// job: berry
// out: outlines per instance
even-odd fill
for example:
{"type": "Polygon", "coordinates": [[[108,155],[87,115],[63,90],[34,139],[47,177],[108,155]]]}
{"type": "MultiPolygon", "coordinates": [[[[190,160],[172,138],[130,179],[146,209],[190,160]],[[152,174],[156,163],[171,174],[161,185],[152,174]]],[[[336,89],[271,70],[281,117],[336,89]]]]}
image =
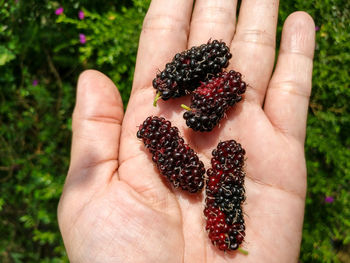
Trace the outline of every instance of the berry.
{"type": "Polygon", "coordinates": [[[167,178],[175,188],[180,187],[188,192],[193,193],[200,191],[204,185],[204,176],[205,170],[203,162],[200,161],[196,153],[188,146],[190,145],[184,143],[184,139],[179,135],[179,131],[177,127],[172,127],[170,121],[168,121],[162,117],[153,116],[147,118],[140,126],[137,135],[138,138],[143,140],[143,143],[152,155],[152,160],[156,163],[157,167],[161,174],[167,178]]]}
{"type": "Polygon", "coordinates": [[[165,68],[162,72],[158,73],[156,77],[153,81],[153,86],[158,92],[155,101],[160,97],[164,100],[166,100],[183,96],[192,91],[199,86],[200,82],[205,80],[209,74],[215,74],[221,72],[222,68],[226,68],[232,55],[225,43],[215,40],[199,46],[195,46],[188,50],[176,54],[171,62],[166,64],[165,68]]]}
{"type": "Polygon", "coordinates": [[[206,218],[206,228],[209,238],[215,246],[222,250],[234,250],[239,249],[239,245],[243,242],[245,234],[245,226],[242,208],[242,204],[245,199],[244,180],[245,174],[243,170],[245,151],[240,144],[233,140],[220,142],[217,147],[212,153],[213,157],[211,160],[212,168],[207,170],[206,189],[206,206],[204,210],[204,214],[206,218]]]}
{"type": "Polygon", "coordinates": [[[241,74],[232,70],[231,71],[218,73],[215,77],[206,82],[202,82],[200,86],[194,91],[192,95],[190,108],[183,106],[187,110],[183,116],[186,121],[187,126],[196,131],[211,131],[219,122],[223,117],[227,109],[242,100],[242,96],[246,89],[246,83],[241,80],[241,74]]]}

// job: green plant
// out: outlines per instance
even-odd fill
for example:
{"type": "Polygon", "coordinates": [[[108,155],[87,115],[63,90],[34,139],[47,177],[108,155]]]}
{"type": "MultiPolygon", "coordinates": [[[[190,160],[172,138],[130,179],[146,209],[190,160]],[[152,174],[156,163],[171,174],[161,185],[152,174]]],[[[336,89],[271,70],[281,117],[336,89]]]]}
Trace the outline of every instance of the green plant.
{"type": "Polygon", "coordinates": [[[78,74],[86,67],[97,67],[118,82],[123,98],[127,99],[130,90],[138,37],[144,15],[149,3],[145,1],[119,1],[123,6],[116,5],[111,1],[105,1],[103,5],[96,1],[87,1],[79,3],[64,0],[60,4],[54,1],[0,1],[0,146],[0,262],[68,262],[58,228],[56,210],[68,167],[71,130],[71,119],[75,98],[75,85],[78,74]],[[65,15],[75,17],[76,23],[56,23],[65,15]],[[86,46],[80,43],[79,38],[82,28],[87,36],[86,46]],[[85,10],[85,19],[80,21],[78,17],[78,10],[85,10]],[[64,9],[63,14],[58,16],[54,13],[61,5],[64,9]]]}

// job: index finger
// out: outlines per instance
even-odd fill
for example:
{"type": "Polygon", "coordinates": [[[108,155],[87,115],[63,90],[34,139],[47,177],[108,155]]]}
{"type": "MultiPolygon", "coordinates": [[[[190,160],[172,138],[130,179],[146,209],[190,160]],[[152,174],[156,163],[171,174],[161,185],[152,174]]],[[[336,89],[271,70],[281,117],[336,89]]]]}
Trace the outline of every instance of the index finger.
{"type": "Polygon", "coordinates": [[[192,10],[193,1],[189,0],[153,0],[150,6],[143,23],[143,27],[141,32],[138,51],[132,94],[138,90],[152,85],[152,81],[156,74],[158,69],[162,70],[166,62],[168,61],[178,52],[186,49],[190,21],[192,10]]]}
{"type": "MultiPolygon", "coordinates": [[[[140,143],[136,137],[137,128],[144,120],[147,116],[159,114],[159,108],[155,108],[151,105],[155,95],[155,90],[152,86],[152,81],[156,75],[158,70],[162,70],[167,62],[171,60],[176,53],[186,49],[193,1],[189,0],[153,0],[144,21],[140,38],[132,92],[125,115],[123,122],[122,129],[119,160],[120,160],[119,173],[120,179],[127,181],[129,185],[138,191],[145,191],[145,189],[161,189],[163,184],[161,180],[158,176],[154,176],[154,165],[147,159],[147,155],[140,150],[140,143]],[[139,173],[136,167],[142,167],[143,174],[141,178],[134,175],[139,173]],[[132,165],[125,165],[131,161],[132,165]]],[[[146,191],[148,194],[153,191],[146,191]]]]}

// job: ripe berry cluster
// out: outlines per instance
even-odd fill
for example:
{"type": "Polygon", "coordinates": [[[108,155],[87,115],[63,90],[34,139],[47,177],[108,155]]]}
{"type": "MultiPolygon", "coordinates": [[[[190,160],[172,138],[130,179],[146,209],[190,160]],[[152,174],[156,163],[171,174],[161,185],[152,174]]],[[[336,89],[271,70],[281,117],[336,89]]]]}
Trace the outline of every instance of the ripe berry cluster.
{"type": "MultiPolygon", "coordinates": [[[[157,92],[154,102],[154,107],[158,99],[166,100],[179,97],[192,93],[191,103],[190,107],[182,105],[187,111],[183,115],[187,125],[195,131],[210,132],[225,115],[227,109],[242,100],[242,96],[246,90],[246,85],[240,73],[233,70],[226,72],[222,70],[227,67],[232,56],[229,49],[223,41],[214,40],[207,43],[176,54],[171,62],[166,64],[164,70],[158,73],[152,83],[157,92]]],[[[213,157],[211,161],[212,168],[207,170],[206,187],[206,196],[204,214],[206,218],[206,228],[209,238],[220,250],[227,251],[238,249],[245,236],[245,224],[242,209],[242,204],[245,199],[245,192],[244,185],[245,173],[243,169],[245,151],[240,144],[233,140],[218,143],[217,147],[212,153],[213,157]]],[[[180,135],[177,127],[172,126],[170,122],[162,117],[152,116],[146,119],[139,127],[137,134],[152,155],[152,159],[161,174],[175,187],[179,187],[191,193],[199,192],[203,189],[205,168],[203,163],[180,135]]]]}
{"type": "Polygon", "coordinates": [[[211,161],[212,168],[207,170],[206,189],[206,206],[204,210],[204,214],[207,220],[206,228],[210,241],[221,250],[236,250],[243,241],[245,234],[245,227],[242,209],[242,204],[245,199],[244,180],[245,174],[243,170],[245,151],[240,144],[233,140],[220,142],[217,147],[212,153],[213,157],[211,161]]]}
{"type": "Polygon", "coordinates": [[[202,82],[200,86],[192,93],[190,109],[184,113],[183,117],[186,121],[187,126],[196,131],[211,131],[219,122],[223,117],[227,109],[231,106],[242,100],[242,95],[246,89],[246,83],[241,80],[241,74],[232,70],[231,71],[218,73],[217,75],[206,82],[202,82]]]}
{"type": "Polygon", "coordinates": [[[226,68],[232,55],[225,43],[215,40],[199,46],[195,46],[188,50],[176,54],[171,62],[166,64],[165,68],[162,72],[158,73],[156,77],[153,81],[153,87],[158,91],[158,95],[164,100],[168,100],[170,98],[175,98],[183,96],[192,91],[199,86],[200,82],[205,80],[209,74],[214,75],[217,73],[221,72],[222,68],[226,68]]]}
{"type": "Polygon", "coordinates": [[[177,127],[172,127],[170,122],[161,117],[153,116],[154,117],[149,117],[141,124],[137,133],[137,137],[141,139],[152,155],[152,159],[156,164],[161,174],[167,178],[171,182],[174,187],[180,187],[188,192],[193,193],[200,191],[204,185],[204,176],[205,170],[203,162],[200,161],[196,153],[188,146],[190,145],[184,143],[184,139],[179,135],[179,131],[177,127]]]}

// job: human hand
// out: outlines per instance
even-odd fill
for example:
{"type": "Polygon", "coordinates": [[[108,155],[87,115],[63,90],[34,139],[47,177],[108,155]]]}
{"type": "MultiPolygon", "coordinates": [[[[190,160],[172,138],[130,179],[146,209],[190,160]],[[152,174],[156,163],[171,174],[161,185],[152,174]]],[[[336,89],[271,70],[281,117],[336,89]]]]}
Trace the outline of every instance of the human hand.
{"type": "Polygon", "coordinates": [[[299,254],[302,230],[306,185],[306,170],[304,154],[304,143],[308,101],[311,90],[312,63],[314,46],[314,23],[310,16],[302,12],[297,12],[289,16],[284,25],[280,50],[276,67],[272,75],[275,56],[275,40],[278,9],[278,0],[244,0],[241,5],[237,25],[235,19],[237,1],[231,0],[212,1],[206,0],[196,0],[192,14],[193,0],[153,0],[145,20],[140,40],[133,87],[125,117],[121,98],[113,83],[104,75],[95,71],[86,71],[78,78],[77,101],[73,116],[73,137],[70,167],[58,210],[59,224],[70,262],[212,262],[296,262],[299,254]],[[142,143],[135,137],[138,127],[146,117],[151,115],[164,116],[179,128],[186,141],[196,150],[206,167],[210,167],[211,152],[219,141],[234,139],[241,143],[247,152],[245,185],[246,191],[246,201],[243,206],[246,228],[246,236],[242,247],[250,252],[248,256],[236,252],[224,253],[213,246],[207,236],[203,211],[204,194],[190,195],[170,187],[159,175],[142,143]],[[244,80],[248,85],[244,100],[228,111],[227,117],[210,133],[194,132],[186,127],[182,115],[181,103],[189,104],[189,97],[159,102],[157,109],[151,105],[156,92],[152,87],[152,81],[158,69],[162,69],[174,54],[195,45],[205,43],[211,38],[225,41],[231,49],[232,57],[229,68],[241,72],[244,80]]]}

